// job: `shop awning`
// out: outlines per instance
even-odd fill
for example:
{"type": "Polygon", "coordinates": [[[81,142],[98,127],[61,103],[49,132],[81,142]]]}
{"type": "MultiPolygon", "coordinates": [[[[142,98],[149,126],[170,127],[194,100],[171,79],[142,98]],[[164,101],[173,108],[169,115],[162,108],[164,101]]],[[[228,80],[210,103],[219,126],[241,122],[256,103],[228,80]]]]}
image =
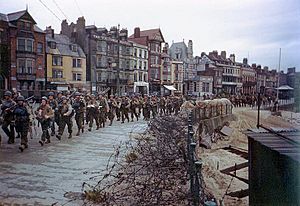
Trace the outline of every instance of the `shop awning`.
{"type": "Polygon", "coordinates": [[[280,90],[293,90],[295,89],[287,85],[282,85],[284,86],[281,86],[275,89],[280,90]]]}
{"type": "Polygon", "coordinates": [[[173,91],[177,90],[177,89],[170,85],[163,85],[165,88],[171,91],[173,91]]]}

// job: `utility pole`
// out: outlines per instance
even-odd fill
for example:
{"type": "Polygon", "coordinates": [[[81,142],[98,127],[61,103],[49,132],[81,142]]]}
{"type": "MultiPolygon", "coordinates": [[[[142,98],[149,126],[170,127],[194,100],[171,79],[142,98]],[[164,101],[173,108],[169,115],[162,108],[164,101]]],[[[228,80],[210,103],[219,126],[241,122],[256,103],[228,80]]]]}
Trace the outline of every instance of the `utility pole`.
{"type": "Polygon", "coordinates": [[[120,30],[120,24],[118,24],[117,33],[117,46],[118,44],[117,48],[118,46],[117,57],[117,84],[116,82],[117,86],[117,95],[119,96],[121,95],[120,86],[120,34],[119,36],[120,30]]]}
{"type": "Polygon", "coordinates": [[[279,54],[279,63],[278,72],[277,77],[278,75],[277,80],[277,108],[276,108],[278,112],[279,110],[279,88],[278,90],[279,86],[279,82],[280,74],[281,60],[281,49],[280,47],[279,54]]]}

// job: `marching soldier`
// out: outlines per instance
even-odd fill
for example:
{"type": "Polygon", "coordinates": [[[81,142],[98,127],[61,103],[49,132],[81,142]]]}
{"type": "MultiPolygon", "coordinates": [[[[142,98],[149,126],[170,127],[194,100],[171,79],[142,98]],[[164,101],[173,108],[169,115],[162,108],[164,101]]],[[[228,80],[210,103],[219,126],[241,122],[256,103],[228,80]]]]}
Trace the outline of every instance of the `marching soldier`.
{"type": "Polygon", "coordinates": [[[29,116],[30,116],[29,112],[26,107],[24,102],[25,100],[26,99],[22,96],[18,96],[17,99],[17,104],[13,112],[13,113],[15,117],[16,131],[20,134],[21,140],[21,144],[19,148],[22,153],[26,147],[27,149],[28,147],[28,139],[27,137],[29,129],[29,116]]]}
{"type": "Polygon", "coordinates": [[[106,99],[101,93],[99,96],[99,121],[100,127],[105,127],[106,117],[106,113],[109,112],[109,107],[106,99]]]}
{"type": "Polygon", "coordinates": [[[108,115],[108,119],[110,120],[110,124],[108,125],[110,126],[112,125],[115,114],[116,109],[118,108],[118,104],[117,104],[116,100],[115,100],[113,95],[110,95],[110,99],[108,101],[109,110],[108,115]]]}
{"type": "Polygon", "coordinates": [[[122,118],[122,122],[120,123],[124,123],[125,119],[125,118],[129,121],[127,122],[131,121],[129,119],[129,113],[128,115],[129,111],[130,105],[129,99],[125,96],[123,96],[121,101],[121,105],[120,109],[122,118]]]}
{"type": "Polygon", "coordinates": [[[75,120],[78,128],[78,132],[77,132],[76,136],[79,136],[80,132],[80,131],[84,132],[84,116],[85,104],[84,99],[81,98],[79,92],[75,92],[75,98],[72,106],[75,111],[75,120]]]}
{"type": "Polygon", "coordinates": [[[152,117],[155,118],[157,113],[158,107],[157,97],[155,96],[154,95],[151,99],[150,105],[151,104],[152,117]]]}
{"type": "Polygon", "coordinates": [[[166,111],[166,102],[164,97],[161,97],[159,103],[160,113],[161,117],[163,115],[165,115],[166,111]]]}
{"type": "Polygon", "coordinates": [[[54,113],[47,101],[47,97],[42,97],[42,101],[41,104],[36,111],[36,117],[39,122],[40,122],[42,130],[42,134],[41,139],[39,142],[41,145],[42,146],[46,143],[46,144],[50,143],[50,138],[49,131],[51,118],[53,118],[54,114],[54,113]],[[46,139],[46,142],[45,141],[46,139]]]}
{"type": "Polygon", "coordinates": [[[98,130],[99,128],[99,120],[98,115],[99,111],[98,110],[98,106],[99,106],[95,98],[95,94],[94,96],[92,93],[91,98],[87,103],[87,115],[89,118],[89,127],[88,131],[91,131],[93,124],[94,120],[95,120],[97,128],[95,129],[98,130]]]}
{"type": "Polygon", "coordinates": [[[72,128],[73,124],[72,122],[73,110],[71,106],[68,102],[68,99],[64,96],[62,96],[61,101],[62,99],[62,103],[59,107],[58,110],[59,116],[60,114],[59,128],[58,135],[56,135],[57,139],[61,140],[61,137],[64,131],[66,124],[68,128],[69,137],[68,135],[69,140],[71,137],[72,139],[72,128]]]}
{"type": "Polygon", "coordinates": [[[134,115],[136,118],[138,122],[139,114],[138,116],[138,111],[139,101],[137,97],[133,97],[130,103],[131,120],[133,123],[134,115]]]}
{"type": "Polygon", "coordinates": [[[146,95],[144,98],[143,105],[143,112],[144,120],[146,120],[146,121],[150,119],[151,104],[149,99],[146,95]]]}
{"type": "MultiPolygon", "coordinates": [[[[58,106],[58,102],[54,99],[54,94],[53,92],[49,92],[48,96],[49,100],[48,103],[49,101],[49,106],[51,107],[53,111],[57,111],[58,106]]],[[[51,135],[52,136],[56,135],[55,134],[55,117],[54,117],[50,119],[51,135]]],[[[58,119],[58,114],[57,117],[58,119]]],[[[58,120],[57,121],[58,123],[58,120]]]]}
{"type": "Polygon", "coordinates": [[[12,94],[10,91],[6,91],[4,94],[4,100],[2,103],[1,108],[2,112],[1,115],[3,119],[2,129],[8,137],[8,144],[13,144],[15,139],[14,126],[14,116],[12,112],[13,107],[17,104],[12,100],[12,94]],[[7,128],[10,127],[9,129],[7,128]]]}
{"type": "Polygon", "coordinates": [[[121,115],[121,109],[120,111],[122,99],[121,98],[117,96],[116,99],[117,106],[116,109],[115,114],[116,112],[117,121],[120,121],[121,115]]]}

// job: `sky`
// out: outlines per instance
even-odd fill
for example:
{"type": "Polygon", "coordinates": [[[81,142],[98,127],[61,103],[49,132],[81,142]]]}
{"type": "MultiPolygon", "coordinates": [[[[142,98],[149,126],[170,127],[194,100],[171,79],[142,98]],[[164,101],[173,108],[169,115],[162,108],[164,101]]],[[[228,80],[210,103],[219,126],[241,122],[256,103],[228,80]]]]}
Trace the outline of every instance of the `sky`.
{"type": "Polygon", "coordinates": [[[30,13],[36,21],[38,26],[43,29],[51,25],[55,32],[59,33],[61,20],[66,19],[70,22],[76,22],[78,17],[84,16],[87,25],[95,25],[99,27],[105,27],[109,28],[120,24],[121,28],[127,28],[131,35],[135,27],[140,27],[142,31],[145,29],[160,28],[165,40],[170,45],[174,42],[193,40],[194,55],[200,56],[202,51],[207,53],[213,50],[221,51],[225,50],[228,55],[234,53],[237,61],[241,61],[246,57],[249,63],[255,63],[264,66],[269,66],[270,69],[279,69],[279,51],[281,47],[281,58],[280,69],[285,71],[289,67],[296,67],[297,71],[300,71],[300,0],[179,0],[66,0],[0,0],[0,13],[8,13],[26,9],[26,4],[30,13]],[[53,14],[41,3],[43,3],[55,14],[53,14]]]}

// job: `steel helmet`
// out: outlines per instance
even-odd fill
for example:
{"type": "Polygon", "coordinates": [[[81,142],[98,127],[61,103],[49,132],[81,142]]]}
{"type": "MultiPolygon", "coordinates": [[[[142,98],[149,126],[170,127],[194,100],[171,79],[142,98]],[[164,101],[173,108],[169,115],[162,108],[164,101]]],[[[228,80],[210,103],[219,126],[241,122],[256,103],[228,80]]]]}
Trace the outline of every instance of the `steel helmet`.
{"type": "Polygon", "coordinates": [[[5,91],[4,96],[8,96],[11,97],[12,96],[12,92],[8,91],[5,91]]]}
{"type": "Polygon", "coordinates": [[[25,101],[25,98],[22,96],[18,96],[17,99],[17,101],[25,101]]]}
{"type": "Polygon", "coordinates": [[[47,101],[48,100],[46,96],[43,96],[42,99],[43,100],[47,101]]]}

